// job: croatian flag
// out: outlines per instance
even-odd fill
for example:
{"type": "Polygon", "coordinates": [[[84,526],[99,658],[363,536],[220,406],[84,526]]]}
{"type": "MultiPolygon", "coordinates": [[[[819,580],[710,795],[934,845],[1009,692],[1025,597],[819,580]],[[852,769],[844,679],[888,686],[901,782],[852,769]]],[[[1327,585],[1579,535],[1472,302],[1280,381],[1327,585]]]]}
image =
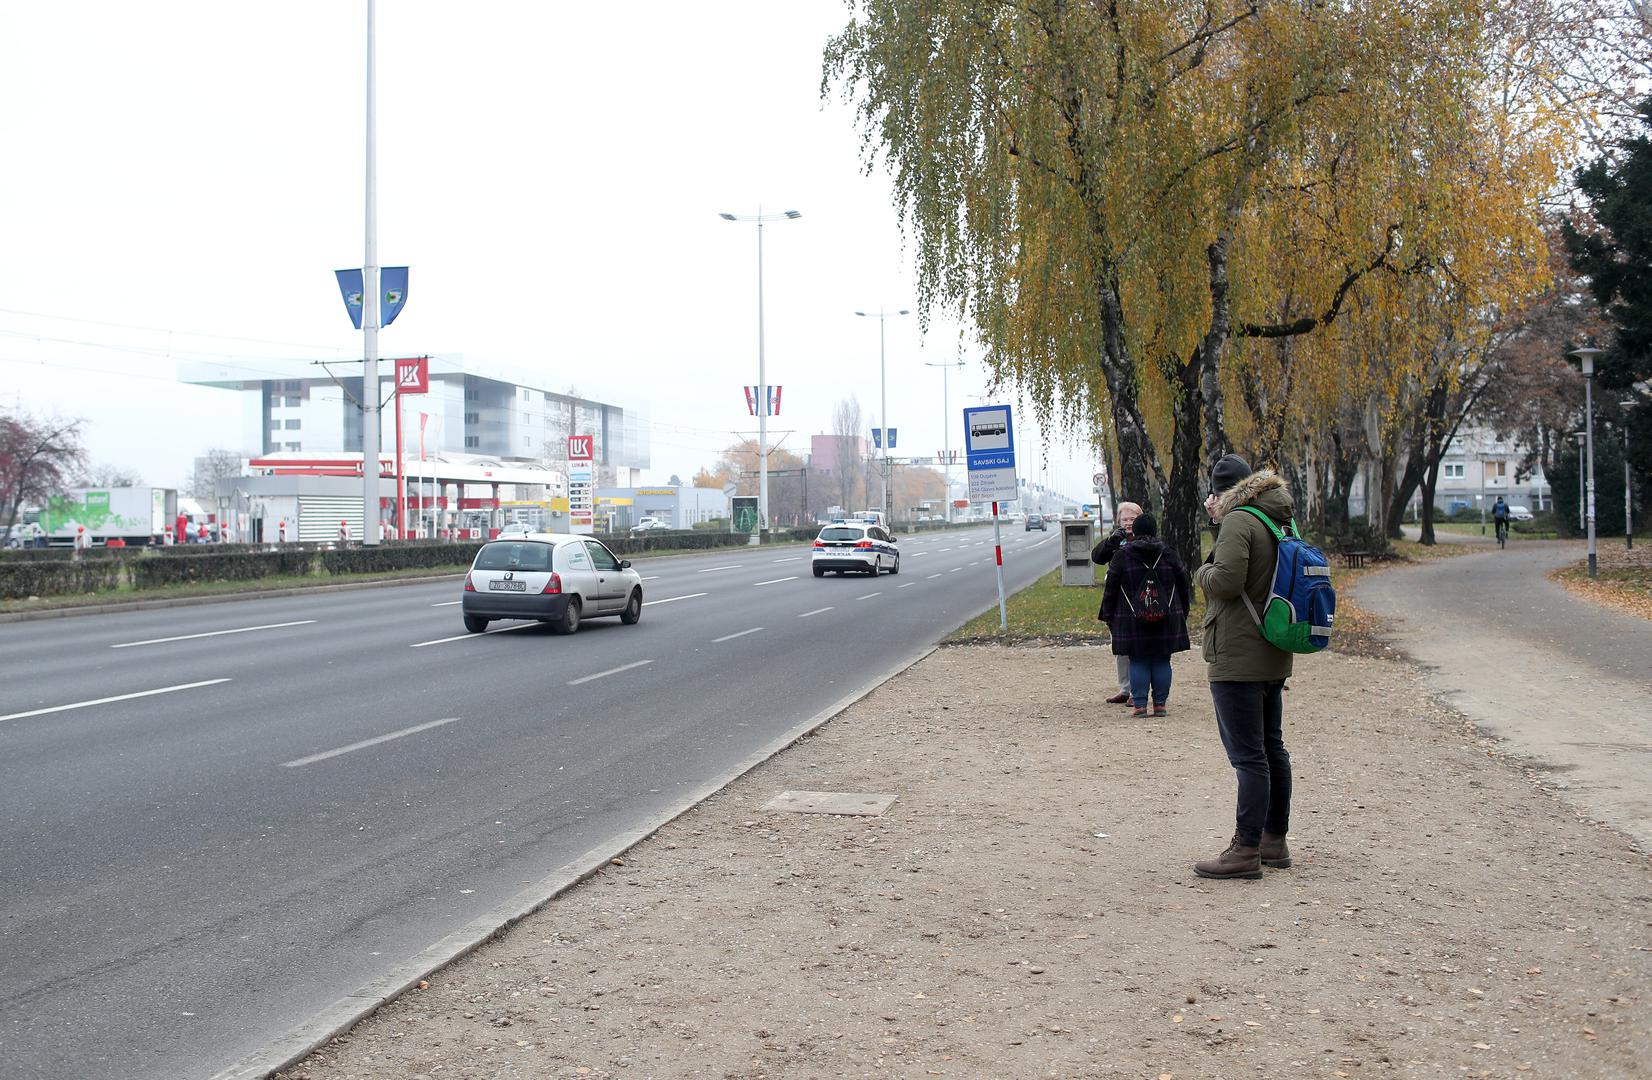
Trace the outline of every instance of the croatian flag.
{"type": "Polygon", "coordinates": [[[773,416],[779,416],[781,409],[781,399],[782,387],[778,385],[769,385],[765,387],[754,385],[743,386],[749,415],[757,415],[757,409],[758,401],[766,397],[766,415],[773,416]],[[760,392],[767,390],[766,395],[760,392]]]}

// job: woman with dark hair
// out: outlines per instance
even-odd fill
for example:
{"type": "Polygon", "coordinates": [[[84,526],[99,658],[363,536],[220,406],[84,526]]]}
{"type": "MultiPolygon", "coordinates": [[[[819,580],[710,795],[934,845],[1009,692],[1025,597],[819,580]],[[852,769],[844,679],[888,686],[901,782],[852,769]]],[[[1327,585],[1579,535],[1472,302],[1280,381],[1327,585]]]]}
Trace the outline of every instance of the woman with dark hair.
{"type": "Polygon", "coordinates": [[[1190,649],[1187,616],[1191,587],[1188,572],[1174,552],[1158,538],[1155,518],[1145,512],[1135,519],[1132,539],[1122,545],[1111,558],[1099,617],[1110,626],[1114,654],[1129,657],[1131,698],[1135,717],[1147,717],[1150,699],[1153,717],[1165,716],[1171,680],[1170,655],[1190,649]]]}

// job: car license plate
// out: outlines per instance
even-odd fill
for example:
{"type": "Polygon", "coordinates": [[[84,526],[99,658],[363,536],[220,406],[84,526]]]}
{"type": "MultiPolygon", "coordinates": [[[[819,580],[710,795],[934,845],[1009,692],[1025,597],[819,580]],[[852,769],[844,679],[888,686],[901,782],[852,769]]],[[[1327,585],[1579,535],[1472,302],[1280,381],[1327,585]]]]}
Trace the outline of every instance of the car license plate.
{"type": "Polygon", "coordinates": [[[495,580],[489,582],[489,591],[498,591],[526,592],[527,586],[526,581],[510,580],[495,580]]]}

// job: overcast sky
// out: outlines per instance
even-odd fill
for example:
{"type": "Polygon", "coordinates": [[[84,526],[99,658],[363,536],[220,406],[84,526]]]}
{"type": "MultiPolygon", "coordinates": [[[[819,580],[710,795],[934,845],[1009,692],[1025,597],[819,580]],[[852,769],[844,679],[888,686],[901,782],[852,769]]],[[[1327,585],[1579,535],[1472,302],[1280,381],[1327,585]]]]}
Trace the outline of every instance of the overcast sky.
{"type": "MultiPolygon", "coordinates": [[[[618,387],[622,405],[642,401],[651,413],[652,480],[693,473],[740,431],[755,431],[739,388],[756,380],[756,230],[719,220],[718,211],[800,210],[804,217],[765,229],[768,380],[784,386],[783,447],[806,450],[808,434],[830,430],[833,404],[855,393],[870,424],[878,414],[878,326],[855,309],[912,306],[912,274],[884,173],[864,176],[849,108],[819,99],[822,43],[848,19],[841,1],[590,4],[379,0],[380,263],[411,266],[408,306],[381,338],[382,354],[452,353],[545,373],[547,386],[618,387]]],[[[360,334],[351,328],[331,272],[363,262],[364,0],[286,0],[279,4],[62,0],[0,5],[0,378],[0,405],[87,418],[92,460],[132,464],[151,484],[181,484],[197,452],[242,442],[237,395],[177,383],[177,360],[360,356],[360,334]]],[[[888,395],[900,453],[927,454],[942,447],[941,373],[924,362],[968,361],[951,379],[952,447],[961,439],[960,410],[987,380],[956,324],[938,317],[926,338],[911,317],[888,322],[888,395]]],[[[1054,445],[1051,480],[1075,495],[1089,483],[1088,453],[1054,445]]],[[[1023,476],[1038,473],[1032,418],[1020,415],[1023,476]]]]}

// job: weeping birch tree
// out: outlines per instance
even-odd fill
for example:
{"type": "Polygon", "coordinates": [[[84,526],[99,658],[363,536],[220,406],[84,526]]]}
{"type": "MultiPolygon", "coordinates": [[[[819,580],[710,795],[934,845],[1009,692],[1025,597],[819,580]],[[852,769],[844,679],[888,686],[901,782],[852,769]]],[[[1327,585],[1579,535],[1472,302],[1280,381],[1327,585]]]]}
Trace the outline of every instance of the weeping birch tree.
{"type": "MultiPolygon", "coordinates": [[[[1230,443],[1227,400],[1237,386],[1257,394],[1267,387],[1240,369],[1294,363],[1298,344],[1327,333],[1362,296],[1379,318],[1384,300],[1368,284],[1436,271],[1464,257],[1464,162],[1484,166],[1487,21],[1495,0],[1133,0],[1020,0],[857,0],[848,26],[827,44],[822,93],[840,90],[858,110],[868,167],[886,164],[915,253],[921,308],[954,310],[975,328],[991,371],[1027,394],[1044,422],[1091,434],[1110,429],[1119,456],[1121,493],[1162,506],[1166,537],[1188,558],[1197,559],[1203,475],[1230,443]]],[[[1293,385],[1288,372],[1270,402],[1257,397],[1263,428],[1279,424],[1293,385]]],[[[1266,436],[1277,454],[1287,432],[1266,436]]],[[[1534,166],[1526,183],[1549,182],[1534,166]]]]}

